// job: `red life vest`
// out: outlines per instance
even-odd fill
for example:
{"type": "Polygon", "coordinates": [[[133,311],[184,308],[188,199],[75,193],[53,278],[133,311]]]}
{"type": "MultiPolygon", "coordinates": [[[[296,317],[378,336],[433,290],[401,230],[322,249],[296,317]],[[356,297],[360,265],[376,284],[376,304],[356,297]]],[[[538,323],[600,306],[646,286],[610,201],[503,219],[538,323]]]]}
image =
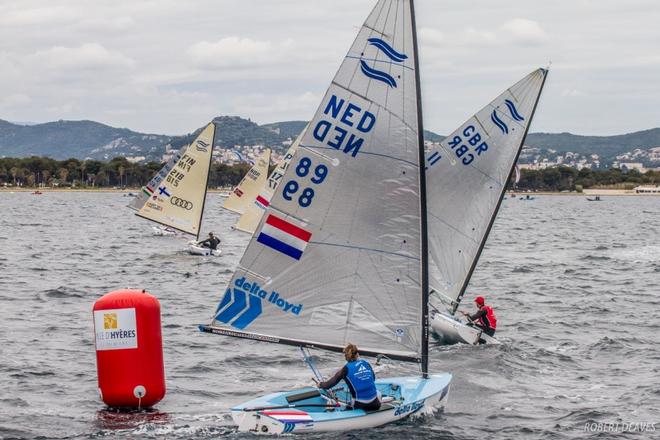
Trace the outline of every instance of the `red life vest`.
{"type": "Polygon", "coordinates": [[[491,328],[495,330],[496,329],[497,321],[495,314],[492,308],[492,307],[484,305],[482,308],[486,311],[486,315],[485,316],[480,318],[480,322],[483,327],[486,328],[490,327],[491,328]],[[487,319],[489,325],[485,324],[487,319]]]}

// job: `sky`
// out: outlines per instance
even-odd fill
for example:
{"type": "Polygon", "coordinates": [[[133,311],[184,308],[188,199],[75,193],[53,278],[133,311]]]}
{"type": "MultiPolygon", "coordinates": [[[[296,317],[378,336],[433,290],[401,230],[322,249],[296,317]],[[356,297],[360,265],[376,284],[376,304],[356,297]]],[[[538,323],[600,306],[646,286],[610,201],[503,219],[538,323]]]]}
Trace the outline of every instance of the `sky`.
{"type": "MultiPolygon", "coordinates": [[[[218,115],[237,115],[261,123],[310,119],[375,0],[0,0],[0,120],[37,123],[58,120],[91,120],[143,132],[175,135],[191,132],[218,115]]],[[[587,135],[612,135],[660,127],[660,1],[651,0],[416,0],[425,128],[446,135],[508,87],[533,70],[550,65],[550,72],[531,132],[568,132],[587,135]]]]}

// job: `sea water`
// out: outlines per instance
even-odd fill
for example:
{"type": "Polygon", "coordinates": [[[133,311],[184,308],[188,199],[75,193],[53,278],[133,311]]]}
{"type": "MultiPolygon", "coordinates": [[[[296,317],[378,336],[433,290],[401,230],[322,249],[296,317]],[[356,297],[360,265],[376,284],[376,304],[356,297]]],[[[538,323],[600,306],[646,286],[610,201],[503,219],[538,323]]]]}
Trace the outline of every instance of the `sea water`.
{"type": "MultiPolygon", "coordinates": [[[[222,210],[220,197],[209,193],[203,230],[221,235],[222,257],[195,257],[184,252],[186,239],[153,236],[148,222],[131,214],[121,193],[83,193],[47,192],[42,195],[0,192],[0,438],[98,438],[102,437],[213,438],[253,438],[234,430],[228,408],[258,395],[311,383],[311,374],[295,348],[199,333],[197,323],[208,323],[250,238],[230,228],[237,216],[222,210]],[[107,410],[98,397],[91,306],[104,293],[124,287],[145,288],[161,301],[167,394],[153,411],[127,414],[107,410]]],[[[660,197],[606,197],[594,204],[579,196],[541,196],[532,201],[505,200],[464,300],[464,308],[470,311],[472,297],[482,295],[496,308],[500,346],[431,346],[431,371],[450,371],[454,375],[446,411],[351,435],[359,439],[586,438],[657,438],[660,434],[660,208],[660,197]]],[[[379,376],[417,374],[414,366],[390,362],[375,368],[379,376]]],[[[342,365],[340,354],[317,352],[319,367],[327,376],[342,365]]],[[[345,439],[345,433],[317,435],[313,438],[345,439]]]]}

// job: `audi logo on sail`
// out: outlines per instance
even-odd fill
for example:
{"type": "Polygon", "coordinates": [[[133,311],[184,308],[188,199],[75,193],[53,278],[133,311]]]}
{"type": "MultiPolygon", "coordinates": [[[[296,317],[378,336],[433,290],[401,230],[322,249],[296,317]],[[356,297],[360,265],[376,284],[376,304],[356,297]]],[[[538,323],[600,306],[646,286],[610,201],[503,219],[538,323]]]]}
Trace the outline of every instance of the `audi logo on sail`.
{"type": "Polygon", "coordinates": [[[188,210],[191,210],[193,207],[193,203],[184,199],[174,196],[176,197],[170,197],[170,203],[175,206],[188,210]]]}

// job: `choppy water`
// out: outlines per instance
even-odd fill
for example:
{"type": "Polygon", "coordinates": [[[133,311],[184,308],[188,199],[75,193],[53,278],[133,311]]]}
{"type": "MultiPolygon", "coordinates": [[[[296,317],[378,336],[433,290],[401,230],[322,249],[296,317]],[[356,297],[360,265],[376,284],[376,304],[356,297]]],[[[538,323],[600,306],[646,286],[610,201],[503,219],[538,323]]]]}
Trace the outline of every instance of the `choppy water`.
{"type": "MultiPolygon", "coordinates": [[[[122,194],[48,193],[41,195],[0,193],[0,438],[165,437],[169,438],[252,437],[235,432],[227,408],[265,392],[308,383],[310,375],[295,349],[198,333],[195,324],[207,321],[249,238],[229,231],[234,216],[219,209],[220,197],[210,194],[204,230],[221,233],[224,255],[219,258],[192,257],[182,252],[182,240],[150,236],[148,223],[130,214],[122,194]],[[153,412],[137,414],[119,414],[106,410],[98,398],[91,308],[95,300],[108,291],[125,287],[146,288],[161,301],[168,395],[153,412]]],[[[610,197],[597,204],[580,197],[546,197],[530,201],[508,200],[504,203],[467,295],[484,294],[496,307],[502,347],[432,347],[431,371],[449,371],[455,374],[448,406],[444,413],[352,435],[348,438],[440,438],[453,439],[494,438],[659,438],[660,426],[660,198],[610,197]],[[656,433],[585,433],[585,423],[655,423],[656,433]]],[[[337,354],[321,354],[321,364],[327,374],[341,364],[337,354]]],[[[404,366],[394,364],[378,368],[381,376],[407,372],[404,366]]],[[[346,438],[344,433],[317,437],[346,438]]]]}

